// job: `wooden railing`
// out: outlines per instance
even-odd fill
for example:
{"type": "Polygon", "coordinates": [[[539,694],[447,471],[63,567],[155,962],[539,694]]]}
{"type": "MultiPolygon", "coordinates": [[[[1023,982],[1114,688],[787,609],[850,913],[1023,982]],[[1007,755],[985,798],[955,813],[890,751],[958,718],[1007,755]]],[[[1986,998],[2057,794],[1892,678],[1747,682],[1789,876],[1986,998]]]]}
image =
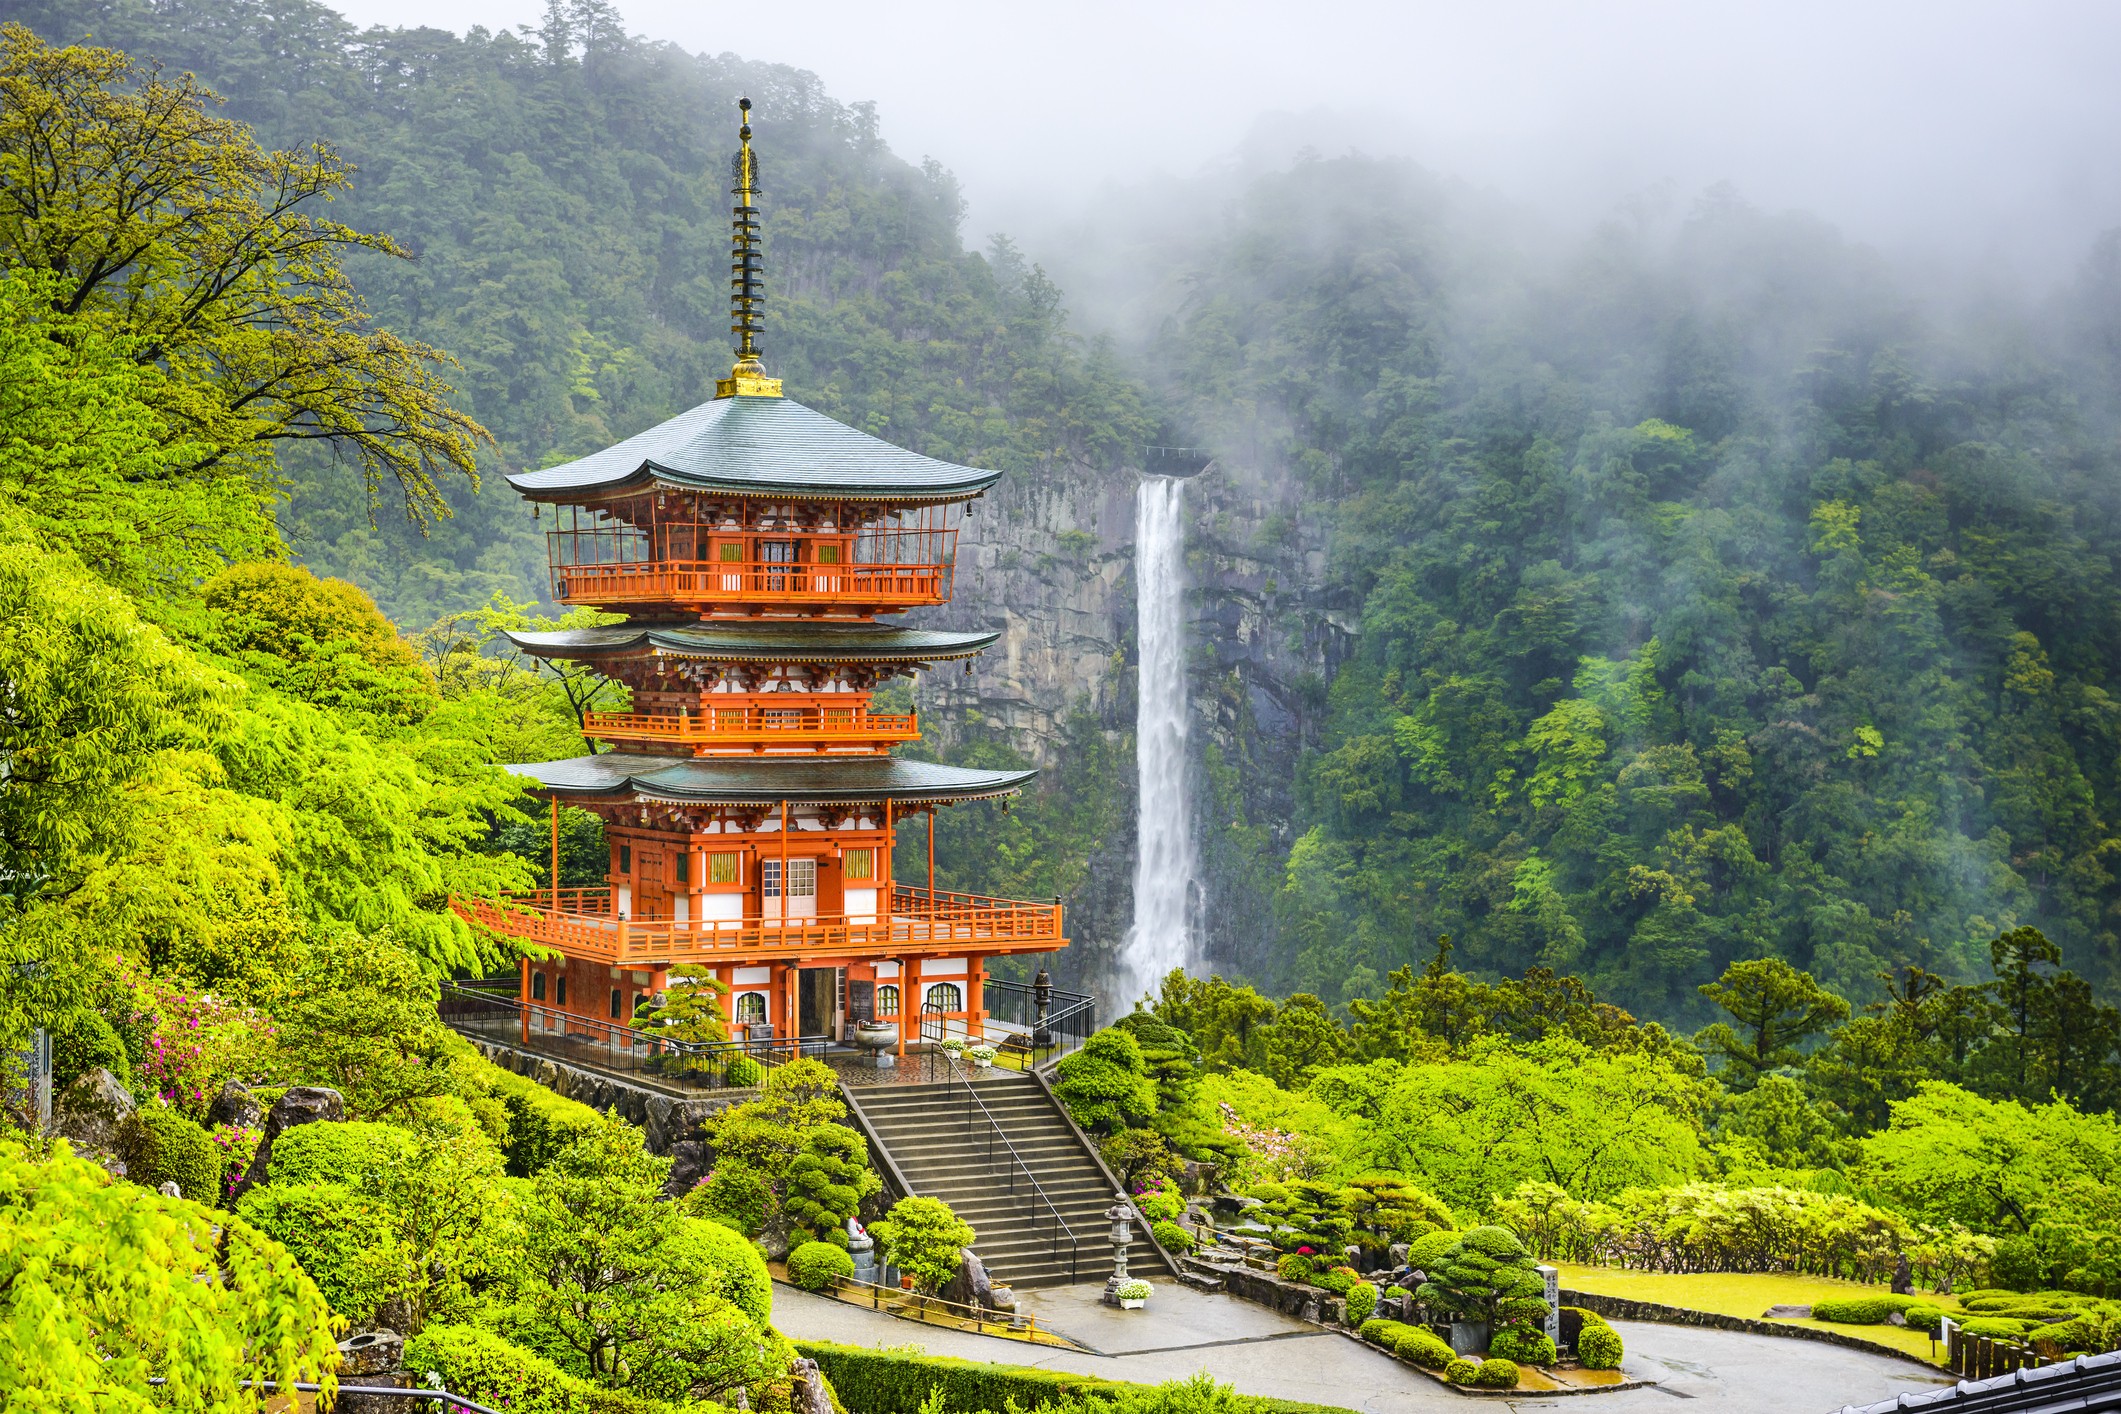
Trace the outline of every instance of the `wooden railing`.
{"type": "Polygon", "coordinates": [[[634,919],[614,916],[608,889],[562,889],[556,907],[551,889],[507,895],[498,900],[451,898],[452,907],[467,922],[577,957],[609,963],[764,960],[795,955],[894,958],[910,948],[928,952],[937,948],[992,953],[1048,951],[1065,946],[1062,905],[942,893],[931,899],[925,889],[894,887],[888,913],[787,919],[700,920],[634,919]]]}
{"type": "Polygon", "coordinates": [[[836,747],[843,751],[869,746],[881,754],[894,743],[918,739],[918,714],[873,713],[861,708],[824,706],[750,707],[710,707],[695,715],[659,715],[632,713],[587,713],[584,718],[584,734],[601,739],[654,742],[689,746],[702,755],[716,748],[761,755],[770,749],[827,751],[836,747]]]}
{"type": "Polygon", "coordinates": [[[829,565],[758,561],[665,560],[552,566],[554,597],[566,604],[667,603],[701,607],[718,604],[818,603],[875,608],[941,604],[949,600],[953,568],[950,563],[829,565]]]}

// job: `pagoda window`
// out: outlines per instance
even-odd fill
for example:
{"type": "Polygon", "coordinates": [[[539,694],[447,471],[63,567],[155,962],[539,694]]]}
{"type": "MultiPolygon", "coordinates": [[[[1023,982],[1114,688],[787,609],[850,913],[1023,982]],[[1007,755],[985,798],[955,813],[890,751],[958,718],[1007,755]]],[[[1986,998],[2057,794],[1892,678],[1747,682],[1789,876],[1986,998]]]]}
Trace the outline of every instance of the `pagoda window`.
{"type": "Polygon", "coordinates": [[[956,983],[935,983],[926,989],[926,1003],[947,1012],[963,1011],[963,997],[961,989],[956,983]]]}
{"type": "Polygon", "coordinates": [[[815,556],[815,562],[821,564],[835,565],[840,563],[840,547],[835,544],[822,544],[816,547],[815,556]]]}
{"type": "Polygon", "coordinates": [[[741,854],[733,852],[711,853],[707,857],[707,882],[714,884],[736,884],[741,882],[741,854]]]}
{"type": "Polygon", "coordinates": [[[721,542],[718,548],[718,558],[721,562],[730,563],[740,563],[743,558],[743,547],[741,542],[733,541],[721,542]]]}
{"type": "Polygon", "coordinates": [[[610,991],[609,1012],[610,1018],[615,1020],[622,1019],[623,999],[622,989],[615,988],[610,991]]]}
{"type": "Polygon", "coordinates": [[[877,988],[875,1002],[875,1011],[878,1016],[898,1016],[900,1001],[900,990],[896,985],[884,984],[877,988]]]}
{"type": "MultiPolygon", "coordinates": [[[[787,860],[788,885],[787,894],[792,899],[815,898],[817,891],[817,872],[815,859],[795,858],[787,860]]],[[[781,897],[781,879],[782,861],[775,859],[761,860],[761,879],[763,895],[769,898],[781,897]]]]}
{"type": "Polygon", "coordinates": [[[555,979],[555,1006],[565,1007],[567,1003],[567,977],[563,974],[556,974],[555,979]]]}
{"type": "Polygon", "coordinates": [[[623,874],[630,874],[632,870],[632,855],[630,845],[621,843],[618,850],[618,867],[616,872],[623,874]]]}
{"type": "Polygon", "coordinates": [[[531,973],[531,1000],[542,1003],[546,997],[546,975],[541,971],[531,973]]]}
{"type": "Polygon", "coordinates": [[[874,851],[870,849],[851,849],[843,852],[843,878],[851,880],[865,880],[873,877],[874,865],[874,851]]]}
{"type": "Polygon", "coordinates": [[[735,1001],[735,1021],[741,1025],[764,1024],[767,1018],[766,994],[758,992],[746,992],[738,995],[735,1001]]]}
{"type": "Polygon", "coordinates": [[[689,852],[679,852],[675,858],[675,882],[683,884],[689,882],[689,852]]]}

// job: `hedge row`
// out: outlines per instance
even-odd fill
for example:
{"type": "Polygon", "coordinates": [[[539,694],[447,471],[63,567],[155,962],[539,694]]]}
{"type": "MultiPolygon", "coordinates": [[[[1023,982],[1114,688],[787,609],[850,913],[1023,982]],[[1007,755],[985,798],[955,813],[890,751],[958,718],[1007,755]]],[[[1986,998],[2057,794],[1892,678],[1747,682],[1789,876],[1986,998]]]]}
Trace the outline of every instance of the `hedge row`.
{"type": "Polygon", "coordinates": [[[573,1140],[594,1132],[601,1122],[596,1110],[559,1094],[528,1078],[495,1066],[486,1073],[490,1092],[505,1105],[510,1125],[506,1148],[507,1170],[512,1176],[527,1177],[539,1171],[573,1140]]]}
{"type": "MultiPolygon", "coordinates": [[[[1113,1398],[1132,1393],[1147,1393],[1154,1387],[1053,1370],[985,1363],[824,1342],[795,1341],[797,1351],[816,1361],[846,1408],[866,1414],[916,1414],[938,1388],[951,1414],[1006,1410],[1011,1400],[1024,1411],[1085,1394],[1113,1398]]],[[[1338,1407],[1252,1396],[1235,1396],[1230,1414],[1350,1414],[1338,1407]]]]}

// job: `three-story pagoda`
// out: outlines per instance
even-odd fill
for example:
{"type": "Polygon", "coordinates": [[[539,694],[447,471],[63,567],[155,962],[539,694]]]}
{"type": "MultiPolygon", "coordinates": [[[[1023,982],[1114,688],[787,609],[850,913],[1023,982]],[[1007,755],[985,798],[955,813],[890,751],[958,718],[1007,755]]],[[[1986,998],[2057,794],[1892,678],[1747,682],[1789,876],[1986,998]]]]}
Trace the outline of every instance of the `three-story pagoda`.
{"type": "Polygon", "coordinates": [[[933,887],[933,813],[938,807],[1014,794],[1036,773],[966,770],[892,755],[919,735],[915,715],[872,711],[872,693],[895,676],[976,656],[998,635],[906,628],[883,617],[950,600],[959,519],[1001,474],[939,462],[880,441],[787,398],[761,366],[756,345],[762,309],[757,172],[746,101],[733,185],[732,316],[738,359],[713,400],[591,456],[508,480],[526,498],[556,507],[548,544],[554,598],[626,615],[621,624],[512,637],[525,653],[586,663],[631,691],[631,712],[588,714],[584,732],[611,750],[512,768],[549,800],[585,808],[603,819],[611,853],[606,885],[457,904],[468,920],[559,953],[559,961],[522,964],[524,1014],[626,1024],[683,963],[708,968],[730,988],[729,1019],[747,1034],[839,1039],[857,1015],[898,1024],[900,1052],[925,1011],[955,1034],[981,1034],[985,959],[1065,947],[1060,906],[946,894],[933,887]],[[923,815],[929,828],[925,883],[893,878],[893,847],[907,820],[923,815]]]}

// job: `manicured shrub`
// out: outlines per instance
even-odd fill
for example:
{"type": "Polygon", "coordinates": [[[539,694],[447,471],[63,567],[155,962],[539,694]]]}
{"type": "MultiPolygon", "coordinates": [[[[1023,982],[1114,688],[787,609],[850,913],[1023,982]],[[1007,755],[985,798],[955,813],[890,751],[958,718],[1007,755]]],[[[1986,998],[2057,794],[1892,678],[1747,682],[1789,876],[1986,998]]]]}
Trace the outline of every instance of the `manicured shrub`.
{"type": "Polygon", "coordinates": [[[397,1290],[403,1270],[379,1238],[389,1218],[363,1195],[338,1184],[288,1184],[276,1182],[251,1189],[236,1206],[237,1215],[288,1248],[306,1273],[315,1281],[334,1311],[365,1330],[380,1306],[397,1290]]]}
{"type": "Polygon", "coordinates": [[[1151,1233],[1157,1244],[1167,1252],[1188,1253],[1194,1251],[1197,1244],[1193,1235],[1177,1223],[1169,1221],[1155,1221],[1151,1227],[1151,1233]]]}
{"type": "Polygon", "coordinates": [[[788,1280],[798,1288],[807,1291],[819,1291],[831,1286],[836,1279],[853,1277],[855,1269],[854,1259],[846,1249],[826,1242],[811,1241],[794,1248],[787,1258],[788,1280]]]}
{"type": "Polygon", "coordinates": [[[1442,1371],[1458,1356],[1449,1343],[1425,1328],[1414,1326],[1403,1326],[1391,1344],[1392,1351],[1402,1359],[1427,1370],[1442,1371]]]}
{"type": "Polygon", "coordinates": [[[729,1061],[723,1075],[724,1085],[734,1088],[752,1088],[760,1085],[764,1077],[764,1066],[752,1056],[737,1055],[729,1061]]]}
{"type": "Polygon", "coordinates": [[[1443,1371],[1445,1379],[1452,1384],[1469,1386],[1477,1383],[1481,1369],[1480,1364],[1472,1360],[1460,1357],[1453,1359],[1443,1371]]]}
{"type": "Polygon", "coordinates": [[[494,1067],[488,1075],[488,1090],[503,1104],[507,1117],[507,1138],[504,1150],[509,1175],[519,1177],[533,1176],[570,1144],[595,1132],[603,1120],[593,1108],[560,1095],[531,1079],[494,1067]]]}
{"type": "Polygon", "coordinates": [[[1358,1334],[1362,1339],[1384,1345],[1386,1336],[1393,1328],[1402,1326],[1400,1322],[1384,1319],[1365,1319],[1358,1324],[1358,1334]]]}
{"type": "Polygon", "coordinates": [[[1279,1258],[1276,1265],[1277,1275],[1284,1281],[1295,1283],[1309,1283],[1314,1271],[1314,1265],[1309,1257],[1294,1253],[1288,1253],[1279,1258]]]}
{"type": "Polygon", "coordinates": [[[1930,1304],[1918,1302],[1908,1306],[1903,1313],[1909,1328],[1919,1330],[1933,1337],[1939,1335],[1942,1321],[1947,1313],[1940,1307],[1930,1304]]]}
{"type": "Polygon", "coordinates": [[[1416,1239],[1409,1245],[1408,1264],[1417,1270],[1430,1274],[1447,1257],[1457,1249],[1462,1234],[1446,1230],[1426,1234],[1416,1239]]]}
{"type": "Polygon", "coordinates": [[[710,1221],[697,1220],[687,1223],[681,1240],[704,1249],[705,1261],[722,1272],[725,1297],[760,1328],[769,1326],[772,1318],[772,1281],[763,1256],[755,1244],[734,1230],[710,1221]]]}
{"type": "Polygon", "coordinates": [[[1539,1366],[1551,1366],[1557,1357],[1556,1344],[1540,1329],[1525,1323],[1515,1323],[1499,1329],[1491,1340],[1490,1355],[1525,1364],[1539,1366]]]}
{"type": "Polygon", "coordinates": [[[1960,1328],[1968,1335],[1998,1339],[2016,1340],[2030,1333],[2038,1323],[2021,1319],[1996,1316],[1977,1316],[1964,1322],[1960,1328]]]}
{"type": "Polygon", "coordinates": [[[1576,1348],[1578,1359],[1586,1368],[1604,1370],[1619,1369],[1624,1355],[1624,1345],[1620,1335],[1608,1324],[1599,1320],[1595,1325],[1587,1319],[1578,1336],[1576,1348]]]}
{"type": "Polygon", "coordinates": [[[471,1326],[431,1324],[404,1345],[406,1369],[439,1373],[449,1391],[519,1414],[676,1414],[678,1406],[595,1385],[570,1374],[529,1350],[471,1326]]]}
{"type": "Polygon", "coordinates": [[[1147,1074],[1145,1057],[1135,1037],[1124,1029],[1106,1028],[1092,1035],[1081,1049],[1059,1061],[1053,1090],[1077,1124],[1087,1131],[1105,1136],[1142,1123],[1157,1111],[1157,1089],[1147,1074]]]}
{"type": "Polygon", "coordinates": [[[309,1123],[286,1131],[276,1138],[269,1159],[269,1180],[274,1183],[338,1183],[358,1191],[369,1190],[410,1161],[419,1143],[409,1130],[378,1123],[350,1121],[309,1123]]]}
{"type": "Polygon", "coordinates": [[[919,1290],[933,1292],[959,1272],[963,1249],[976,1241],[975,1229],[958,1218],[946,1203],[932,1198],[906,1197],[895,1203],[887,1215],[872,1226],[882,1260],[914,1278],[919,1290]]]}
{"type": "Polygon", "coordinates": [[[1346,1296],[1356,1283],[1356,1279],[1349,1275],[1345,1269],[1337,1268],[1327,1271],[1317,1273],[1310,1279],[1313,1285],[1337,1295],[1346,1296]]]}
{"type": "Polygon", "coordinates": [[[1490,1225],[1472,1228],[1461,1235],[1460,1241],[1465,1248],[1499,1261],[1525,1256],[1522,1241],[1512,1232],[1505,1228],[1490,1225]]]}
{"type": "Polygon", "coordinates": [[[115,1145],[118,1156],[126,1163],[128,1178],[149,1188],[157,1188],[164,1182],[176,1182],[183,1197],[212,1208],[222,1206],[223,1154],[203,1128],[176,1111],[153,1101],[138,1108],[119,1129],[115,1145]]]}
{"type": "Polygon", "coordinates": [[[1886,1294],[1814,1303],[1812,1310],[1813,1319],[1829,1323],[1867,1325],[1884,1323],[1889,1315],[1902,1312],[1916,1303],[1915,1298],[1893,1294],[1886,1294]]]}
{"type": "MultiPolygon", "coordinates": [[[[1002,1410],[1012,1405],[1026,1410],[1055,1405],[1081,1408],[1092,1399],[1130,1409],[1165,1407],[1151,1402],[1158,1388],[1041,1368],[979,1363],[960,1359],[823,1342],[797,1341],[796,1352],[816,1361],[846,1409],[864,1414],[919,1414],[923,1407],[938,1404],[947,1410],[1002,1410]]],[[[1341,1414],[1327,1406],[1238,1394],[1212,1404],[1222,1414],[1341,1414]]],[[[1195,1407],[1191,1401],[1172,1401],[1172,1407],[1195,1407]]]]}
{"type": "Polygon", "coordinates": [[[1518,1365],[1509,1359],[1491,1358],[1481,1361],[1472,1383],[1482,1388],[1501,1389],[1513,1388],[1520,1382],[1521,1374],[1518,1365]]]}
{"type": "Polygon", "coordinates": [[[1409,1297],[1413,1294],[1405,1287],[1394,1283],[1386,1288],[1383,1295],[1388,1298],[1404,1298],[1409,1297]]]}
{"type": "Polygon", "coordinates": [[[863,1199],[879,1190],[882,1182],[869,1168],[866,1141],[853,1129],[837,1124],[823,1124],[805,1136],[801,1151],[790,1161],[784,1177],[783,1211],[793,1240],[808,1239],[846,1244],[845,1223],[857,1213],[863,1199]]]}
{"type": "Polygon", "coordinates": [[[706,1181],[695,1186],[681,1201],[686,1210],[699,1217],[722,1224],[750,1238],[758,1236],[763,1229],[771,1203],[771,1191],[765,1178],[748,1166],[726,1159],[717,1164],[706,1181]]]}
{"type": "Polygon", "coordinates": [[[1346,1298],[1346,1317],[1349,1322],[1358,1323],[1367,1320],[1376,1309],[1378,1301],[1378,1292],[1373,1283],[1359,1281],[1349,1288],[1346,1298]]]}

